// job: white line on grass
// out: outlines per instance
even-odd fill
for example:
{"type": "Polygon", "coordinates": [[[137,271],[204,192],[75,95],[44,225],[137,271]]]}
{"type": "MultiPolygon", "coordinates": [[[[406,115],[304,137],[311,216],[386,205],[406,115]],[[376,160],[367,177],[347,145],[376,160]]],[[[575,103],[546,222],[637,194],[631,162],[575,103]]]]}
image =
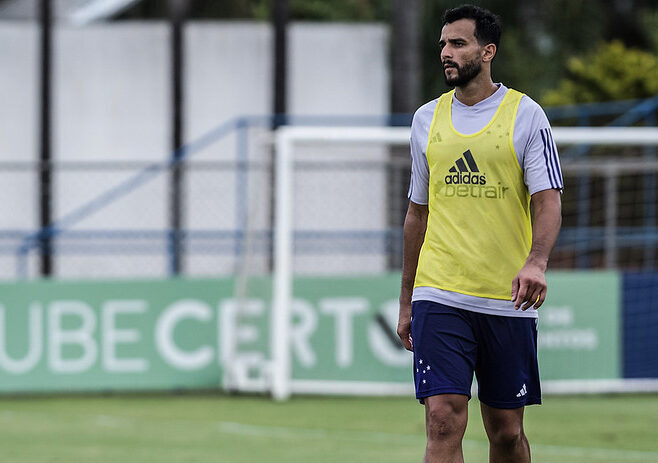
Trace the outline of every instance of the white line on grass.
{"type": "Polygon", "coordinates": [[[397,434],[374,432],[332,430],[317,428],[302,428],[260,425],[255,425],[233,422],[219,422],[219,430],[223,433],[267,438],[314,439],[320,439],[333,438],[343,440],[384,442],[418,440],[425,439],[421,436],[404,434],[397,434]]]}
{"type": "Polygon", "coordinates": [[[633,460],[646,462],[653,461],[658,461],[658,452],[646,451],[628,450],[601,448],[595,448],[551,445],[538,444],[534,445],[531,444],[531,449],[536,453],[550,455],[573,456],[577,457],[600,458],[613,458],[627,460],[633,460]]]}
{"type": "MultiPolygon", "coordinates": [[[[211,421],[206,424],[217,426],[218,432],[240,436],[269,438],[300,439],[325,439],[329,438],[349,441],[387,443],[407,443],[417,445],[422,445],[426,439],[422,434],[400,434],[369,431],[353,431],[316,428],[306,428],[260,425],[226,421],[211,421]]],[[[658,463],[658,452],[652,451],[629,450],[605,448],[568,446],[540,444],[531,444],[532,454],[561,457],[587,458],[587,461],[602,459],[621,461],[637,461],[645,463],[658,463]]],[[[95,414],[87,416],[92,420],[93,425],[98,425],[102,427],[117,427],[140,424],[141,418],[121,416],[109,414],[95,414]]],[[[23,414],[48,416],[42,412],[33,411],[17,413],[3,409],[0,413],[0,421],[13,421],[15,417],[23,414]]],[[[168,419],[157,424],[161,427],[169,424],[177,426],[187,426],[201,423],[197,420],[168,419]]],[[[479,449],[488,449],[488,442],[468,439],[464,441],[464,448],[479,449]]]]}
{"type": "MultiPolygon", "coordinates": [[[[218,422],[219,430],[223,433],[244,436],[271,438],[308,439],[322,439],[331,438],[343,440],[358,441],[380,442],[388,443],[396,441],[415,442],[421,443],[425,440],[424,436],[419,435],[358,431],[344,431],[323,429],[319,428],[313,429],[249,424],[233,422],[218,422]]],[[[658,452],[601,448],[580,447],[537,444],[530,444],[534,454],[560,456],[583,457],[601,459],[609,459],[613,458],[625,461],[658,462],[658,452]]],[[[464,448],[488,448],[488,443],[475,440],[464,440],[464,448]]]]}

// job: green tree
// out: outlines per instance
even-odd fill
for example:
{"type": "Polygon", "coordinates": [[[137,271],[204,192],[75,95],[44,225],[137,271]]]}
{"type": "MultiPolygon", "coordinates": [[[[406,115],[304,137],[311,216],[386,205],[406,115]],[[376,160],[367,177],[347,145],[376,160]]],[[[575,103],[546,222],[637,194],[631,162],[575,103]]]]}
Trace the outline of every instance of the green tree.
{"type": "MultiPolygon", "coordinates": [[[[561,79],[570,80],[573,73],[568,67],[566,57],[584,55],[602,41],[619,40],[627,46],[658,53],[658,7],[655,0],[449,0],[422,0],[421,32],[422,102],[434,98],[446,90],[439,55],[438,42],[441,30],[443,12],[460,4],[472,2],[495,12],[503,18],[503,37],[492,71],[494,80],[520,90],[537,100],[547,89],[556,88],[561,79]]],[[[375,21],[392,24],[392,0],[288,0],[291,21],[335,21],[346,22],[375,21]]],[[[270,21],[273,0],[188,0],[188,19],[250,19],[270,21]]],[[[169,0],[141,0],[125,11],[118,19],[166,19],[169,14],[169,0]]],[[[599,101],[612,98],[596,96],[599,101]]],[[[631,98],[627,95],[614,98],[631,98]]],[[[391,34],[392,41],[397,39],[391,34]]]]}
{"type": "MultiPolygon", "coordinates": [[[[293,20],[328,21],[388,21],[390,10],[390,0],[289,0],[290,15],[293,20]]],[[[187,0],[189,18],[194,19],[200,18],[207,19],[244,19],[269,20],[271,15],[272,0],[187,0]]],[[[169,2],[164,0],[141,0],[124,12],[119,18],[123,19],[146,18],[166,18],[169,10],[169,2]]]]}
{"type": "Polygon", "coordinates": [[[618,40],[608,43],[603,43],[593,51],[583,56],[575,56],[568,59],[567,64],[567,76],[560,81],[557,88],[550,90],[544,95],[543,102],[546,106],[629,99],[653,97],[658,94],[658,56],[654,53],[628,48],[618,40]]]}
{"type": "Polygon", "coordinates": [[[377,21],[388,20],[388,14],[390,10],[390,0],[345,0],[337,1],[333,0],[329,1],[325,0],[289,0],[292,18],[300,20],[343,21],[377,21]]]}
{"type": "MultiPolygon", "coordinates": [[[[658,44],[656,29],[658,9],[654,0],[622,0],[613,2],[609,0],[512,0],[481,0],[471,2],[489,9],[502,17],[503,33],[500,46],[492,67],[493,80],[520,90],[538,100],[547,89],[554,88],[561,79],[567,75],[566,57],[586,53],[602,41],[620,40],[627,45],[650,50],[654,43],[658,44]]],[[[423,90],[425,99],[434,98],[447,89],[443,81],[443,74],[439,60],[438,42],[444,10],[466,2],[462,0],[425,0],[423,35],[423,90]]]]}

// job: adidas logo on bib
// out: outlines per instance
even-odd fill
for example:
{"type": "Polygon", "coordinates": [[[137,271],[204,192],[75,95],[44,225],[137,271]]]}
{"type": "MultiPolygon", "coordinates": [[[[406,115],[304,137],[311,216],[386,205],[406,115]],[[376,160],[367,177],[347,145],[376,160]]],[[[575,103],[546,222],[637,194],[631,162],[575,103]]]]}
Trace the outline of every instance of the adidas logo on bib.
{"type": "Polygon", "coordinates": [[[481,173],[475,160],[472,155],[471,151],[467,149],[462,156],[455,161],[455,165],[449,169],[449,174],[445,176],[445,183],[448,185],[472,184],[471,185],[486,185],[486,175],[481,173]]]}
{"type": "Polygon", "coordinates": [[[486,174],[481,171],[472,154],[469,148],[455,162],[453,166],[448,169],[448,173],[444,178],[445,185],[440,185],[440,190],[442,195],[448,198],[455,197],[460,198],[505,199],[509,187],[502,185],[500,181],[495,186],[487,184],[486,174]]]}

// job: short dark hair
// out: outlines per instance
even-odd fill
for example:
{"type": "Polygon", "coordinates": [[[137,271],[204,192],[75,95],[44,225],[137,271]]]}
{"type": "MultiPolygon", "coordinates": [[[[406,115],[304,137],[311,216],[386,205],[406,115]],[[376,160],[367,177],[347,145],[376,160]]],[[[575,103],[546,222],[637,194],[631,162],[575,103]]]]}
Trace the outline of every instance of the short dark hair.
{"type": "Polygon", "coordinates": [[[472,19],[475,23],[475,36],[480,45],[486,45],[492,43],[498,47],[502,30],[502,26],[500,18],[488,10],[474,5],[466,4],[445,11],[443,19],[443,25],[449,24],[461,19],[472,19]]]}

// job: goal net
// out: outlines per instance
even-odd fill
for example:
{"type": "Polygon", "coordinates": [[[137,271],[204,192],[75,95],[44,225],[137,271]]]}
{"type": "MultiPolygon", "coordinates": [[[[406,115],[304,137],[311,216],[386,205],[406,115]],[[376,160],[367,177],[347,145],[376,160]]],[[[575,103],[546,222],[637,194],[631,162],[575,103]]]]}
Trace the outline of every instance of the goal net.
{"type": "MultiPolygon", "coordinates": [[[[253,382],[244,373],[230,387],[240,390],[269,390],[277,400],[299,393],[388,395],[412,393],[411,354],[402,348],[395,334],[402,248],[402,226],[407,205],[406,195],[409,179],[408,128],[368,127],[290,127],[277,129],[274,142],[274,181],[272,186],[274,227],[270,265],[259,261],[265,274],[272,272],[271,307],[267,358],[269,362],[253,382]]],[[[540,311],[539,332],[540,368],[546,393],[569,393],[658,390],[658,302],[658,279],[656,267],[658,240],[656,217],[658,165],[656,158],[658,128],[554,128],[554,137],[560,149],[565,185],[563,197],[563,228],[548,271],[549,297],[540,311]]],[[[246,270],[236,286],[246,288],[253,274],[246,270]]],[[[257,261],[256,250],[245,247],[245,261],[257,261]]]]}

